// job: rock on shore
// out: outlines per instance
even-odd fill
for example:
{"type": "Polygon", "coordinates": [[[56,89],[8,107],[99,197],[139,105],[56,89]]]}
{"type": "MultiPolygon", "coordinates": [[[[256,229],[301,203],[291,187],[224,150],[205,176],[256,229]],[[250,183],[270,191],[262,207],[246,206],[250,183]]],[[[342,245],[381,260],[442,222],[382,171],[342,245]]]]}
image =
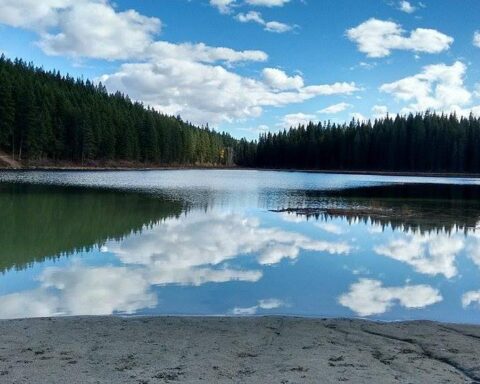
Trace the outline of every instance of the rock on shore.
{"type": "Polygon", "coordinates": [[[383,323],[341,319],[311,319],[268,317],[246,318],[205,318],[167,317],[145,318],[93,317],[73,317],[0,321],[0,383],[70,383],[281,383],[285,384],[302,383],[480,383],[480,327],[427,322],[383,323]]]}

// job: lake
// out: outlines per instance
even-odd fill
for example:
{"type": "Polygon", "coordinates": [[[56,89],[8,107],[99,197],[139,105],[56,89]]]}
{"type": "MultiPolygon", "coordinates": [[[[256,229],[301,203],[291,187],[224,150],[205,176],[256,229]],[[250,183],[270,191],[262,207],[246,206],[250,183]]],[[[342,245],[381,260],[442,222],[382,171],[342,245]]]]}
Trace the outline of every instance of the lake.
{"type": "Polygon", "coordinates": [[[179,171],[77,172],[0,172],[0,318],[87,315],[291,315],[314,317],[362,317],[384,321],[419,319],[480,324],[480,230],[480,179],[403,177],[230,170],[186,170],[179,171]]]}

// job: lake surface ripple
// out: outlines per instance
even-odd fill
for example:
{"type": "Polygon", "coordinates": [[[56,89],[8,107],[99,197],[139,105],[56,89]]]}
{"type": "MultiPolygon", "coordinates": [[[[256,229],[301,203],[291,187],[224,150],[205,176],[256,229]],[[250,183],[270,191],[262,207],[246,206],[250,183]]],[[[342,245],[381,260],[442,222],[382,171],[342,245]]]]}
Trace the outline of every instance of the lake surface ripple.
{"type": "Polygon", "coordinates": [[[79,172],[0,172],[0,318],[82,315],[294,315],[318,317],[363,317],[380,320],[425,319],[452,322],[480,323],[480,179],[403,177],[227,170],[188,170],[178,171],[79,172]]]}

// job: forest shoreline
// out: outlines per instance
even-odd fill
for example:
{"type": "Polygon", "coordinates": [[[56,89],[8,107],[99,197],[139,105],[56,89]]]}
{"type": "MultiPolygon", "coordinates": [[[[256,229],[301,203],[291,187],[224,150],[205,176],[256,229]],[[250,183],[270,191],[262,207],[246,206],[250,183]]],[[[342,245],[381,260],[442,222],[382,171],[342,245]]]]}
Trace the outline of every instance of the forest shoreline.
{"type": "Polygon", "coordinates": [[[40,171],[63,172],[73,172],[96,171],[101,172],[124,171],[156,171],[179,170],[244,170],[274,172],[294,172],[324,174],[359,175],[421,177],[470,178],[480,178],[480,173],[437,172],[417,172],[405,171],[341,170],[310,169],[294,168],[269,168],[215,165],[153,165],[135,164],[103,165],[84,166],[77,164],[69,164],[47,165],[21,165],[17,167],[5,166],[0,163],[0,171],[40,171]]]}
{"type": "Polygon", "coordinates": [[[0,341],[2,348],[0,363],[0,376],[9,382],[76,383],[90,382],[105,383],[159,383],[168,382],[191,383],[203,382],[230,383],[288,382],[317,383],[320,376],[325,383],[350,382],[380,384],[418,382],[438,382],[461,383],[480,381],[480,369],[477,358],[480,353],[480,327],[472,325],[446,324],[424,321],[386,323],[352,319],[323,319],[284,317],[135,317],[125,318],[111,316],[107,317],[73,317],[11,320],[0,321],[0,341]]]}

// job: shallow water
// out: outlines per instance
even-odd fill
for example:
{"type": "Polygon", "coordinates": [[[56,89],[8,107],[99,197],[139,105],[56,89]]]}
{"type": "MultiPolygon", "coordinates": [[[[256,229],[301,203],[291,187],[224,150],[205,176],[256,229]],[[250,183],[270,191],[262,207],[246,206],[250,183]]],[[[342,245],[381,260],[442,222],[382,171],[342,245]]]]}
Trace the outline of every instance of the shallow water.
{"type": "Polygon", "coordinates": [[[399,177],[317,174],[293,172],[222,171],[94,172],[0,172],[0,318],[76,315],[122,314],[127,315],[268,315],[279,314],[324,317],[363,317],[382,320],[424,319],[457,322],[480,323],[480,232],[475,232],[480,216],[480,179],[399,177]]]}

